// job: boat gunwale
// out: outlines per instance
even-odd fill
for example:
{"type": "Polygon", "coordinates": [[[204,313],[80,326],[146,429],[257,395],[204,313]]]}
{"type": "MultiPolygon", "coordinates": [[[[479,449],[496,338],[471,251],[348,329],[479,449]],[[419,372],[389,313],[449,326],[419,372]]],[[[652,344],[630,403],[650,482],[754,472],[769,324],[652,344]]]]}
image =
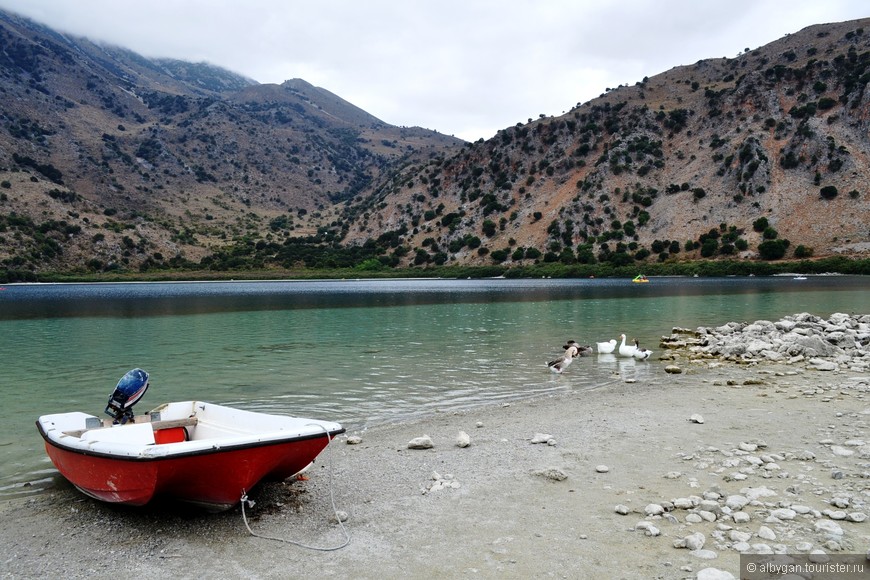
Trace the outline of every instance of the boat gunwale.
{"type": "MultiPolygon", "coordinates": [[[[329,436],[330,441],[336,436],[346,432],[346,428],[340,426],[340,429],[325,430],[303,435],[289,435],[285,437],[276,439],[230,442],[225,445],[215,445],[205,448],[200,448],[188,451],[181,450],[177,452],[167,453],[159,455],[134,455],[118,454],[66,445],[51,436],[43,429],[43,425],[37,420],[36,425],[45,442],[62,451],[84,456],[104,458],[119,461],[145,462],[162,461],[241,450],[298,442],[329,436]]],[[[257,436],[272,435],[280,432],[266,432],[257,436]]],[[[154,448],[154,445],[141,445],[142,449],[154,448]]],[[[177,444],[162,444],[164,445],[178,445],[177,444]]]]}

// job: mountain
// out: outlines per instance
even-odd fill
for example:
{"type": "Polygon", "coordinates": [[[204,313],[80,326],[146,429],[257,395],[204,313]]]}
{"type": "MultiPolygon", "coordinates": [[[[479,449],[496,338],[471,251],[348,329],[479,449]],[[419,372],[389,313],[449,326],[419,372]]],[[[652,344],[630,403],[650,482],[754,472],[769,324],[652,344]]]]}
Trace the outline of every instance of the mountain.
{"type": "Polygon", "coordinates": [[[367,195],[357,197],[343,216],[350,225],[347,240],[389,242],[411,263],[526,264],[538,261],[633,263],[637,261],[708,257],[762,259],[841,255],[866,257],[870,251],[870,95],[870,19],[813,26],[736,57],[704,60],[613,89],[563,115],[506,128],[490,140],[400,171],[367,195]]]}
{"type": "Polygon", "coordinates": [[[15,280],[45,272],[146,271],[167,268],[229,269],[310,266],[524,265],[539,262],[630,264],[688,258],[765,259],[870,254],[870,158],[870,50],[870,19],[813,26],[732,58],[704,60],[615,88],[565,114],[505,128],[492,139],[471,144],[424,129],[391,126],[332,93],[299,79],[266,85],[208,64],[145,58],[130,51],[63,34],[9,13],[0,12],[0,273],[15,280]]]}
{"type": "Polygon", "coordinates": [[[359,194],[393,167],[461,147],[461,140],[423,129],[391,126],[328,91],[295,78],[280,85],[263,84],[208,64],[145,58],[128,50],[62,34],[16,15],[0,11],[0,186],[0,268],[37,272],[50,271],[137,269],[194,264],[229,244],[314,235],[332,222],[335,205],[359,194]]]}

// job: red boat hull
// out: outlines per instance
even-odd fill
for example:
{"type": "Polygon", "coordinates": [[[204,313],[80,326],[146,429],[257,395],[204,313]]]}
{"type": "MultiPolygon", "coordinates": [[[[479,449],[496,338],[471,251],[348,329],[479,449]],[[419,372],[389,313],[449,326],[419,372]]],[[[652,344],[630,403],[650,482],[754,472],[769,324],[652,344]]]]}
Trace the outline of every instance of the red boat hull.
{"type": "Polygon", "coordinates": [[[320,436],[294,440],[226,449],[212,449],[208,451],[160,458],[133,458],[96,455],[57,446],[46,440],[45,445],[47,453],[59,472],[85,494],[103,501],[138,506],[146,504],[156,495],[165,495],[196,504],[212,510],[226,510],[239,502],[242,495],[264,478],[284,479],[299,472],[312,462],[328,443],[327,434],[320,436]]]}

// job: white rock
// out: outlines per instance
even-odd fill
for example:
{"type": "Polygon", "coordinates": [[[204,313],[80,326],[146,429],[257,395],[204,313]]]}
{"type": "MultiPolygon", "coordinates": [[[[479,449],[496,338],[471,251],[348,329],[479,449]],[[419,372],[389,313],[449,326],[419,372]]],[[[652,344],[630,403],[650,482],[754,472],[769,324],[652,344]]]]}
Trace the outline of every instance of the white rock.
{"type": "Polygon", "coordinates": [[[644,531],[645,535],[653,537],[660,535],[660,530],[654,525],[650,522],[645,520],[642,520],[635,525],[635,530],[644,531]]]}
{"type": "Polygon", "coordinates": [[[696,580],[736,580],[735,576],[729,572],[714,568],[705,568],[699,571],[696,576],[696,580]]]}
{"type": "Polygon", "coordinates": [[[595,471],[598,473],[605,473],[609,472],[610,468],[606,465],[601,464],[596,466],[595,471]]]}
{"type": "Polygon", "coordinates": [[[765,526],[761,526],[758,531],[758,536],[763,539],[770,541],[776,540],[776,534],[769,527],[765,526]]]}
{"type": "Polygon", "coordinates": [[[854,455],[855,451],[851,449],[848,449],[844,447],[836,445],[832,445],[830,448],[831,452],[836,456],[844,457],[848,457],[854,455]]]}
{"type": "Polygon", "coordinates": [[[750,521],[750,515],[744,511],[733,512],[732,517],[733,521],[738,524],[742,523],[746,523],[750,521]]]}
{"type": "Polygon", "coordinates": [[[629,512],[629,508],[626,506],[621,504],[617,504],[614,509],[615,513],[622,515],[627,515],[629,512]]]}
{"type": "Polygon", "coordinates": [[[860,512],[852,512],[847,515],[847,520],[852,522],[859,523],[866,521],[868,517],[866,513],[860,512]]]}
{"type": "Polygon", "coordinates": [[[728,535],[729,539],[733,542],[747,542],[751,539],[752,535],[747,532],[736,530],[731,530],[728,535]]]}
{"type": "Polygon", "coordinates": [[[677,479],[681,477],[683,473],[676,471],[672,471],[665,474],[663,478],[670,479],[677,479]]]}
{"type": "Polygon", "coordinates": [[[660,515],[664,513],[664,508],[659,504],[655,504],[651,503],[644,508],[644,512],[648,515],[660,515]]]}
{"type": "Polygon", "coordinates": [[[844,532],[840,525],[834,521],[830,520],[819,520],[815,522],[814,526],[817,531],[834,536],[842,536],[844,532]]]}
{"type": "Polygon", "coordinates": [[[428,435],[424,435],[413,439],[407,445],[408,449],[430,449],[434,447],[432,440],[428,435]]]}
{"type": "Polygon", "coordinates": [[[815,358],[811,358],[808,362],[809,367],[815,370],[824,371],[834,371],[839,368],[837,364],[833,362],[822,359],[815,358]]]}
{"type": "Polygon", "coordinates": [[[707,549],[701,549],[697,550],[694,550],[690,552],[692,556],[702,559],[709,560],[715,559],[719,556],[715,551],[707,549]]]}
{"type": "Polygon", "coordinates": [[[712,522],[716,521],[717,517],[715,513],[705,510],[699,510],[698,515],[704,520],[708,522],[712,522]]]}
{"type": "Polygon", "coordinates": [[[540,433],[536,433],[531,440],[531,444],[535,444],[547,443],[554,438],[549,434],[540,433]]]}
{"type": "Polygon", "coordinates": [[[742,495],[731,495],[726,498],[725,505],[729,508],[733,510],[739,510],[748,504],[750,500],[746,497],[742,495]]]}
{"type": "Polygon", "coordinates": [[[553,481],[564,481],[568,476],[564,471],[558,468],[547,468],[549,469],[538,470],[533,474],[549,479],[553,481]]]}
{"type": "Polygon", "coordinates": [[[780,508],[771,511],[770,515],[780,520],[793,520],[796,516],[796,511],[792,509],[784,508],[780,508]]]}
{"type": "Polygon", "coordinates": [[[706,537],[700,532],[696,532],[683,538],[675,540],[674,543],[674,548],[685,548],[691,551],[702,549],[706,541],[706,537]]]}
{"type": "Polygon", "coordinates": [[[799,552],[808,552],[812,550],[813,544],[809,542],[799,542],[795,544],[795,549],[799,552]]]}
{"type": "Polygon", "coordinates": [[[754,488],[750,487],[742,488],[740,491],[741,495],[745,496],[750,502],[765,497],[772,497],[777,496],[776,492],[764,486],[754,488]]]}
{"type": "Polygon", "coordinates": [[[699,514],[695,513],[691,513],[687,515],[686,514],[685,521],[688,523],[701,523],[703,520],[701,516],[699,514]]]}
{"type": "Polygon", "coordinates": [[[362,438],[360,436],[356,435],[352,435],[347,437],[346,442],[349,445],[356,445],[361,443],[362,442],[362,438]]]}
{"type": "Polygon", "coordinates": [[[469,446],[471,442],[470,436],[464,431],[460,431],[457,436],[456,441],[456,446],[461,448],[465,448],[469,446]]]}
{"type": "Polygon", "coordinates": [[[833,510],[827,509],[822,511],[822,514],[828,517],[833,520],[846,520],[847,516],[846,512],[841,510],[833,510]]]}
{"type": "Polygon", "coordinates": [[[673,500],[674,507],[677,509],[690,509],[696,506],[694,502],[693,502],[691,498],[677,498],[673,500]]]}
{"type": "Polygon", "coordinates": [[[699,414],[692,414],[690,417],[689,421],[693,423],[700,424],[704,424],[704,418],[699,414]]]}
{"type": "Polygon", "coordinates": [[[336,511],[330,519],[330,522],[336,524],[347,521],[349,517],[348,513],[344,511],[336,511]]]}
{"type": "Polygon", "coordinates": [[[757,450],[757,445],[756,445],[752,443],[744,442],[740,442],[742,443],[738,444],[738,448],[743,451],[752,452],[757,450]]]}

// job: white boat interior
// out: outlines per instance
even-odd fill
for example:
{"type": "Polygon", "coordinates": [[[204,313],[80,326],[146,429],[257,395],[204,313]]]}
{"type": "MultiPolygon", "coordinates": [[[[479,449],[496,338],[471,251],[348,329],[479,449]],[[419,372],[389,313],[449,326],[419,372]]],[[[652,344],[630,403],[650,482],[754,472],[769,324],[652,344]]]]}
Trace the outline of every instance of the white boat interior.
{"type": "Polygon", "coordinates": [[[305,418],[259,413],[198,401],[184,401],[165,404],[148,413],[134,417],[134,422],[113,425],[111,421],[81,412],[73,412],[43,415],[38,421],[47,438],[61,447],[91,453],[133,457],[155,458],[215,449],[304,439],[343,432],[341,425],[334,422],[305,418]]]}

